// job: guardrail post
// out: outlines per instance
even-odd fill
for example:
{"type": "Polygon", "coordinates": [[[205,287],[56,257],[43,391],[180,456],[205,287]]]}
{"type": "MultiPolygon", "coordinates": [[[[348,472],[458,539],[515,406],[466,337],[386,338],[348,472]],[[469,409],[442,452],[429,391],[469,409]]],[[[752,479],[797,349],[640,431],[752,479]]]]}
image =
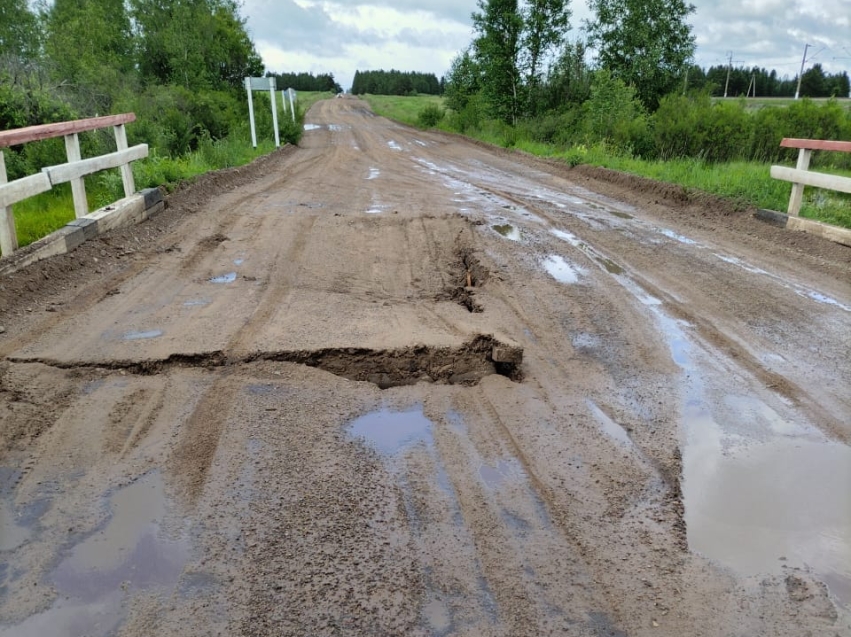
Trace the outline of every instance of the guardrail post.
{"type": "MultiPolygon", "coordinates": [[[[135,184],[131,166],[128,162],[120,167],[125,197],[131,196],[135,191],[135,184]]],[[[114,125],[114,131],[117,149],[119,151],[128,149],[128,145],[125,126],[124,124],[114,125]]]]}
{"type": "MultiPolygon", "coordinates": [[[[0,252],[5,256],[11,255],[18,247],[17,237],[12,208],[8,207],[0,207],[0,252]]],[[[5,165],[5,157],[3,151],[0,149],[0,185],[7,183],[7,175],[5,165]]]]}
{"type": "MultiPolygon", "coordinates": [[[[793,183],[788,209],[788,214],[794,216],[798,216],[800,211],[804,189],[805,185],[798,183],[793,183]]],[[[799,170],[808,170],[812,152],[812,150],[802,148],[799,151],[796,167],[799,170]]]]}
{"type": "MultiPolygon", "coordinates": [[[[80,177],[71,180],[71,184],[76,218],[80,218],[88,214],[88,205],[86,197],[84,179],[80,177]]],[[[78,162],[82,159],[80,150],[79,139],[77,133],[73,133],[65,136],[65,141],[68,163],[78,162]]]]}

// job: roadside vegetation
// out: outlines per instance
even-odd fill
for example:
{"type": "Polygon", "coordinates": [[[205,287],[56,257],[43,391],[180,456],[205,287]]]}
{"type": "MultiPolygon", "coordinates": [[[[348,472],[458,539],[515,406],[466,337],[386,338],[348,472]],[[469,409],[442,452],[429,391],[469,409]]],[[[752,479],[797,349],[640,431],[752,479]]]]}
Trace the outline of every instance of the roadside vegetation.
{"type": "MultiPolygon", "coordinates": [[[[743,204],[786,211],[791,184],[770,179],[769,164],[794,164],[798,151],[779,148],[783,137],[851,140],[851,112],[848,108],[848,74],[827,75],[816,65],[803,74],[802,94],[838,96],[817,102],[805,99],[752,109],[746,99],[716,99],[718,68],[704,72],[692,63],[696,44],[687,20],[695,8],[681,0],[591,0],[589,5],[596,17],[584,24],[588,41],[568,41],[565,36],[570,17],[569,4],[563,0],[481,0],[473,17],[474,37],[470,45],[456,56],[444,80],[444,103],[422,102],[418,106],[368,98],[376,110],[407,123],[458,132],[499,145],[560,159],[571,165],[588,164],[621,170],[735,199],[743,204]],[[597,58],[588,63],[588,47],[595,49],[597,58]]],[[[851,197],[808,187],[802,215],[851,228],[851,197]]],[[[785,95],[798,81],[754,68],[747,77],[776,96],[785,95]]],[[[810,167],[827,172],[851,174],[851,154],[816,152],[810,167]]]]}

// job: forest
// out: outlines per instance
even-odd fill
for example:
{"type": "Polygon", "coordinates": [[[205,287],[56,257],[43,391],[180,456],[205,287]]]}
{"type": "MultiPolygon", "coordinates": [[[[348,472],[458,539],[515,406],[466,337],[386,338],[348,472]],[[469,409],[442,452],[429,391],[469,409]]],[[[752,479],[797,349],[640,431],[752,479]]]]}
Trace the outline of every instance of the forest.
{"type": "Polygon", "coordinates": [[[414,95],[419,94],[438,95],[443,93],[443,82],[438,80],[434,74],[430,73],[376,70],[366,71],[356,70],[350,92],[356,95],[370,94],[383,95],[414,95]]]}

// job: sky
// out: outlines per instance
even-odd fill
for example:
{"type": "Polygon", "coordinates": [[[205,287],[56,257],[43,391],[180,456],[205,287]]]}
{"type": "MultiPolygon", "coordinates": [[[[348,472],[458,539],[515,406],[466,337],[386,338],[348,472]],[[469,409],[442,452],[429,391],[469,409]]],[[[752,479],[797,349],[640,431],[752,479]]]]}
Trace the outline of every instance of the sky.
{"type": "MultiPolygon", "coordinates": [[[[446,73],[453,57],[472,41],[471,13],[476,9],[476,0],[260,0],[244,0],[242,12],[247,21],[247,27],[269,71],[331,73],[344,89],[350,88],[355,70],[394,69],[434,73],[438,77],[446,73]]],[[[761,66],[792,77],[798,73],[805,45],[809,44],[807,67],[819,62],[827,72],[851,71],[851,0],[692,0],[697,11],[689,17],[697,45],[696,62],[704,67],[725,64],[731,53],[734,66],[761,66]]],[[[583,21],[593,17],[583,0],[573,0],[570,39],[580,39],[583,21]]]]}

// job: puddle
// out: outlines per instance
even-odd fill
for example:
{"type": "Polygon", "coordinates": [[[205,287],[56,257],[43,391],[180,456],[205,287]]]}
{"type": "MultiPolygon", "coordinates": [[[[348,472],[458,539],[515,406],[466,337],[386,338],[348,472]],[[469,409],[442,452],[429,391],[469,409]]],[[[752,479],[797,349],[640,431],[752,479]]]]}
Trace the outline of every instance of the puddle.
{"type": "Polygon", "coordinates": [[[27,541],[31,534],[31,530],[22,524],[15,512],[13,505],[5,499],[0,500],[0,552],[15,550],[27,541]]]}
{"type": "Polygon", "coordinates": [[[230,272],[225,274],[210,278],[209,280],[210,282],[219,284],[222,283],[231,283],[235,281],[237,277],[236,272],[230,272]]]}
{"type": "Polygon", "coordinates": [[[380,170],[377,168],[370,168],[369,171],[369,175],[365,178],[368,180],[372,180],[377,178],[380,174],[380,170]]]}
{"type": "Polygon", "coordinates": [[[520,241],[521,237],[519,228],[515,228],[514,226],[507,224],[501,225],[493,225],[492,228],[501,235],[513,241],[520,241]]]}
{"type": "Polygon", "coordinates": [[[309,131],[321,129],[322,127],[321,125],[313,124],[304,124],[303,128],[305,131],[309,131]]]}
{"type": "Polygon", "coordinates": [[[687,446],[684,456],[684,492],[686,496],[686,521],[691,548],[735,570],[749,574],[766,573],[781,574],[783,567],[808,568],[827,583],[832,594],[844,605],[851,605],[851,500],[845,487],[851,483],[851,448],[838,443],[813,441],[796,438],[781,438],[724,453],[722,449],[722,432],[708,415],[698,412],[692,416],[707,429],[700,439],[687,446]]]}
{"type": "Polygon", "coordinates": [[[381,453],[387,455],[393,455],[408,447],[421,443],[432,446],[432,422],[424,416],[422,408],[415,408],[410,410],[401,412],[383,409],[372,412],[353,420],[346,428],[352,437],[361,439],[381,453]]]}
{"type": "Polygon", "coordinates": [[[599,424],[602,430],[609,438],[623,446],[632,448],[633,444],[626,430],[609,417],[596,403],[589,399],[586,399],[586,404],[599,424]]]}
{"type": "Polygon", "coordinates": [[[551,232],[553,235],[567,242],[576,247],[578,247],[582,243],[579,238],[572,234],[572,233],[556,229],[552,229],[551,232]]]}
{"type": "Polygon", "coordinates": [[[335,124],[329,124],[327,128],[331,131],[338,132],[343,130],[343,126],[335,124]]]}
{"type": "Polygon", "coordinates": [[[624,273],[625,270],[620,266],[611,260],[605,257],[595,255],[595,259],[611,274],[619,275],[624,273]]]}
{"type": "Polygon", "coordinates": [[[244,263],[244,259],[242,258],[238,258],[233,260],[234,265],[239,266],[240,266],[244,263]]]}
{"type": "Polygon", "coordinates": [[[673,239],[681,243],[688,245],[696,245],[697,242],[681,235],[680,235],[669,229],[663,229],[658,229],[658,232],[669,238],[673,239]]]}
{"type": "Polygon", "coordinates": [[[633,215],[623,212],[608,209],[605,211],[610,214],[619,218],[626,219],[634,219],[633,215]]]}
{"type": "Polygon", "coordinates": [[[160,473],[151,473],[114,493],[110,498],[111,516],[103,526],[71,549],[70,553],[53,572],[50,582],[57,592],[57,599],[49,609],[32,616],[15,626],[0,629],[0,636],[33,637],[47,635],[104,637],[113,634],[124,618],[126,595],[134,591],[173,586],[177,583],[189,553],[188,542],[181,537],[167,537],[161,525],[166,515],[166,502],[160,473]]]}
{"type": "Polygon", "coordinates": [[[832,298],[821,293],[810,290],[805,293],[800,290],[795,291],[800,295],[805,296],[819,303],[835,306],[847,312],[851,312],[851,307],[847,306],[832,298]]]}
{"type": "Polygon", "coordinates": [[[158,329],[153,330],[141,331],[132,331],[126,332],[122,335],[123,340],[140,340],[156,338],[162,336],[164,332],[158,329]]]}
{"type": "Polygon", "coordinates": [[[184,307],[198,307],[205,306],[211,303],[211,299],[189,299],[191,300],[184,301],[183,304],[184,307]]]}
{"type": "Polygon", "coordinates": [[[517,478],[521,470],[516,467],[515,464],[507,460],[501,459],[493,466],[483,463],[479,469],[479,476],[483,483],[492,490],[496,490],[500,487],[507,481],[517,478]]]}
{"type": "Polygon", "coordinates": [[[390,140],[389,142],[388,140],[388,145],[391,149],[396,150],[402,150],[401,146],[396,142],[394,140],[390,140]]]}
{"type": "MultiPolygon", "coordinates": [[[[851,605],[851,500],[844,485],[851,484],[851,447],[826,440],[821,432],[804,423],[789,422],[762,400],[752,395],[729,395],[712,408],[707,402],[700,369],[693,359],[693,348],[684,329],[690,324],[667,317],[655,304],[650,306],[668,343],[673,361],[686,373],[687,398],[683,413],[683,496],[689,548],[743,575],[782,574],[784,567],[808,569],[827,584],[833,596],[842,604],[851,605]]],[[[627,289],[647,295],[638,285],[631,281],[627,289]]]]}
{"type": "Polygon", "coordinates": [[[429,146],[428,145],[426,142],[419,140],[414,139],[415,143],[423,147],[429,146]]]}
{"type": "Polygon", "coordinates": [[[542,265],[547,272],[554,278],[560,282],[569,284],[578,282],[580,270],[566,262],[564,258],[558,255],[551,255],[542,261],[542,265]]]}

